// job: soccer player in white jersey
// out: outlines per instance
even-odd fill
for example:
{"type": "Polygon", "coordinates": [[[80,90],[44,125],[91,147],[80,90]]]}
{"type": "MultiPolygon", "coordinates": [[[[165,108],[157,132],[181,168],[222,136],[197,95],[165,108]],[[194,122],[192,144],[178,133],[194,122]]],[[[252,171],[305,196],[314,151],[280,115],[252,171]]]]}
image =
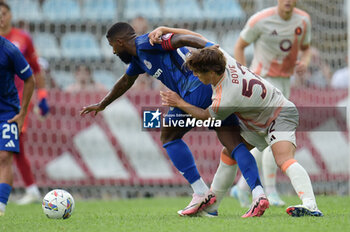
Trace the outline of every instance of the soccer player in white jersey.
{"type": "MultiPolygon", "coordinates": [[[[311,53],[309,47],[311,39],[311,27],[310,16],[305,12],[295,7],[297,0],[278,0],[277,6],[265,9],[256,13],[248,20],[237,41],[234,48],[234,56],[237,61],[246,67],[246,60],[244,54],[244,50],[249,44],[254,43],[254,57],[250,69],[254,72],[267,80],[280,90],[287,99],[290,95],[290,77],[295,70],[298,74],[304,73],[309,62],[311,53]],[[298,60],[298,51],[301,58],[298,60]]],[[[262,172],[262,177],[268,198],[271,205],[280,206],[286,205],[279,196],[276,190],[276,174],[277,170],[272,153],[271,148],[268,147],[262,152],[255,148],[251,152],[257,160],[258,165],[262,172]]],[[[240,178],[236,186],[231,189],[231,195],[237,198],[240,202],[241,206],[249,206],[250,202],[248,195],[249,188],[244,178],[240,178]]]]}
{"type": "MultiPolygon", "coordinates": [[[[303,204],[288,207],[286,211],[290,216],[323,216],[322,212],[317,208],[316,201],[310,179],[306,171],[294,158],[296,145],[295,132],[298,125],[299,115],[295,105],[284,97],[282,93],[274,86],[239,63],[225,52],[217,47],[214,46],[194,51],[186,60],[186,66],[191,69],[196,76],[205,84],[211,84],[213,88],[212,104],[206,109],[202,109],[194,106],[186,102],[178,95],[174,92],[170,91],[166,92],[161,92],[162,100],[164,105],[177,107],[190,114],[196,118],[204,120],[213,117],[217,119],[224,119],[230,114],[234,113],[240,118],[241,135],[247,142],[261,151],[270,145],[276,162],[278,166],[290,179],[295,190],[303,204]]],[[[220,176],[220,178],[233,178],[229,176],[220,176]]],[[[213,181],[215,183],[216,174],[213,181]]]]}

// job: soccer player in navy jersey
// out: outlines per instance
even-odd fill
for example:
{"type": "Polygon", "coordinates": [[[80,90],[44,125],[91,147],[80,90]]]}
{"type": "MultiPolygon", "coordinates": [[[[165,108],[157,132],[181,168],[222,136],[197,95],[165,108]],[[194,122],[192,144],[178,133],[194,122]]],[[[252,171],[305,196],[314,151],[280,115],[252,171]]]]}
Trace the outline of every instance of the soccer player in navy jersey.
{"type": "MultiPolygon", "coordinates": [[[[159,80],[170,89],[174,91],[188,101],[195,105],[204,109],[210,105],[212,92],[211,86],[202,84],[197,77],[193,75],[192,71],[182,68],[189,50],[183,46],[202,48],[214,44],[198,37],[192,35],[170,34],[163,36],[161,44],[151,44],[147,34],[137,36],[133,28],[127,23],[120,22],[113,25],[107,32],[107,38],[114,52],[125,64],[130,64],[126,72],[119,80],[108,94],[98,103],[82,108],[81,115],[93,112],[96,114],[104,109],[115,100],[121,96],[133,85],[139,74],[147,72],[152,77],[159,80]]],[[[197,169],[191,152],[181,138],[192,128],[166,127],[162,127],[161,132],[161,139],[162,143],[174,165],[190,184],[194,192],[192,201],[186,208],[177,212],[181,215],[192,215],[197,213],[215,202],[216,195],[220,194],[224,195],[228,189],[223,190],[219,193],[210,191],[200,176],[197,169]]],[[[215,128],[219,139],[224,146],[223,156],[228,155],[234,157],[243,174],[248,180],[250,186],[253,191],[253,194],[260,195],[264,193],[260,180],[255,160],[246,147],[242,142],[239,133],[237,117],[232,113],[223,123],[224,127],[215,128]],[[231,126],[231,130],[226,128],[231,126]]],[[[167,115],[185,114],[183,111],[177,108],[171,108],[167,115]]],[[[213,209],[210,213],[214,216],[217,215],[217,211],[213,209]]],[[[255,212],[251,215],[257,216],[263,214],[260,212],[255,212]]],[[[237,170],[231,169],[227,172],[231,174],[237,170]]],[[[171,119],[166,116],[166,121],[171,119]]],[[[176,120],[176,117],[170,120],[176,120]]]]}
{"type": "MultiPolygon", "coordinates": [[[[36,90],[38,102],[38,108],[40,111],[40,115],[44,117],[48,116],[49,112],[49,107],[47,99],[48,93],[45,87],[45,78],[44,73],[40,68],[38,56],[31,37],[27,31],[17,28],[12,25],[12,13],[9,5],[0,1],[0,10],[3,15],[3,23],[0,27],[0,36],[2,36],[17,46],[29,64],[33,72],[36,83],[36,90]]],[[[29,106],[27,116],[23,125],[20,137],[20,153],[14,157],[14,161],[17,167],[18,172],[22,178],[25,186],[25,195],[17,201],[17,204],[22,205],[41,201],[41,197],[38,186],[37,186],[25,146],[27,134],[26,132],[28,128],[28,117],[34,108],[33,100],[29,106]]],[[[15,83],[19,94],[20,102],[22,97],[23,83],[18,77],[15,77],[15,83]]]]}
{"type": "MultiPolygon", "coordinates": [[[[4,215],[6,206],[12,187],[13,177],[12,168],[13,154],[20,152],[19,143],[19,137],[28,108],[35,84],[34,78],[30,67],[18,48],[13,44],[4,38],[0,36],[0,216],[4,215]],[[16,74],[24,83],[23,95],[21,107],[14,79],[16,74]]],[[[2,22],[2,16],[0,13],[0,25],[2,22]]]]}

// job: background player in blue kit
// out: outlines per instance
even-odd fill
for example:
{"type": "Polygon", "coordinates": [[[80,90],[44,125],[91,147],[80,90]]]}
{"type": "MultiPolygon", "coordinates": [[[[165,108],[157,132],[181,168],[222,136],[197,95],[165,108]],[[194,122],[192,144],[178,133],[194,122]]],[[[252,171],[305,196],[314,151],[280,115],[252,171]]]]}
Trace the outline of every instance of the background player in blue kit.
{"type": "MultiPolygon", "coordinates": [[[[0,36],[0,216],[4,214],[7,202],[12,188],[13,176],[12,169],[13,153],[19,153],[19,136],[28,108],[29,103],[33,92],[35,83],[31,69],[29,65],[17,47],[7,40],[0,36]],[[16,87],[14,83],[15,74],[19,76],[24,82],[23,98],[21,107],[16,87]]],[[[1,22],[1,14],[0,16],[0,24],[1,22]]]]}
{"type": "MultiPolygon", "coordinates": [[[[194,105],[203,108],[208,107],[211,103],[211,97],[212,91],[211,86],[202,84],[197,77],[193,75],[192,71],[182,68],[189,50],[183,46],[189,46],[197,48],[214,45],[213,44],[200,38],[190,35],[170,34],[163,36],[163,42],[152,46],[149,41],[148,34],[137,36],[133,28],[128,23],[116,23],[111,27],[107,33],[107,38],[111,47],[113,47],[113,51],[125,64],[130,64],[126,72],[101,102],[83,108],[81,115],[93,112],[97,113],[105,109],[108,105],[121,96],[133,85],[139,74],[147,72],[151,76],[159,80],[169,88],[194,105]]],[[[161,139],[162,143],[174,165],[183,175],[191,185],[194,191],[193,198],[188,207],[178,212],[181,215],[191,215],[196,213],[205,207],[214,203],[216,198],[214,194],[210,191],[200,176],[197,169],[191,152],[181,138],[192,128],[167,127],[163,127],[161,131],[161,139]]],[[[238,123],[235,115],[232,115],[223,122],[231,127],[236,127],[232,131],[224,127],[216,128],[217,135],[221,142],[227,149],[225,153],[231,154],[236,160],[243,174],[248,180],[250,186],[254,193],[259,195],[264,194],[260,181],[255,160],[242,142],[239,134],[238,123]]],[[[185,112],[175,107],[168,112],[169,115],[183,114],[185,112]]],[[[212,213],[217,214],[216,210],[212,213]]]]}

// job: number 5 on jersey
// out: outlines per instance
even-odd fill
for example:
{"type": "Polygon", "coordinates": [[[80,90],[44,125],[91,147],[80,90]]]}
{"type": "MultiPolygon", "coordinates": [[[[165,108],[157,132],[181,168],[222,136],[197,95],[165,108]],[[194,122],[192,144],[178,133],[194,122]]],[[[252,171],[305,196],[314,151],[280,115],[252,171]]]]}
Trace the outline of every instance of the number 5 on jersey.
{"type": "MultiPolygon", "coordinates": [[[[247,68],[245,67],[247,71],[251,73],[252,75],[256,77],[256,79],[251,79],[247,84],[247,80],[243,78],[243,82],[242,95],[247,97],[251,97],[253,93],[253,88],[255,84],[260,85],[262,89],[261,97],[263,100],[266,96],[266,92],[267,90],[264,84],[260,81],[261,77],[252,72],[247,68]]],[[[237,66],[240,70],[243,76],[247,72],[242,69],[242,65],[240,63],[236,62],[237,66]]]]}

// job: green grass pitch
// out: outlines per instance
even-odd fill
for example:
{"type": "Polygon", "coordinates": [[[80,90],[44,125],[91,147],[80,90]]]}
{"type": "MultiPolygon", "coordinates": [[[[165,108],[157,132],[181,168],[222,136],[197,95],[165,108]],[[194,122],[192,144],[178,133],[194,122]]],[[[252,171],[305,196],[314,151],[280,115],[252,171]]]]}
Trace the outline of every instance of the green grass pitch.
{"type": "MultiPolygon", "coordinates": [[[[208,231],[212,232],[221,231],[236,231],[240,232],[245,231],[298,231],[317,232],[330,231],[334,232],[339,231],[350,231],[350,197],[328,196],[317,196],[319,208],[324,212],[325,216],[321,218],[308,217],[298,218],[292,218],[285,213],[285,208],[278,208],[272,207],[266,211],[262,217],[244,219],[239,216],[245,213],[245,209],[240,208],[238,202],[234,199],[226,197],[223,201],[219,213],[219,217],[215,218],[180,217],[175,213],[189,202],[190,198],[157,198],[124,200],[104,201],[80,201],[76,202],[75,210],[71,218],[64,220],[60,220],[48,219],[43,213],[40,204],[35,204],[24,206],[18,206],[12,203],[8,205],[5,216],[0,218],[0,232],[40,231],[47,232],[63,231],[72,232],[81,231],[85,232],[96,231],[106,232],[111,231],[128,231],[137,232],[150,231],[154,232],[163,231],[167,231],[171,232],[178,231],[184,232],[199,231],[208,231]]],[[[291,205],[300,203],[297,197],[283,197],[284,200],[291,205]]]]}

